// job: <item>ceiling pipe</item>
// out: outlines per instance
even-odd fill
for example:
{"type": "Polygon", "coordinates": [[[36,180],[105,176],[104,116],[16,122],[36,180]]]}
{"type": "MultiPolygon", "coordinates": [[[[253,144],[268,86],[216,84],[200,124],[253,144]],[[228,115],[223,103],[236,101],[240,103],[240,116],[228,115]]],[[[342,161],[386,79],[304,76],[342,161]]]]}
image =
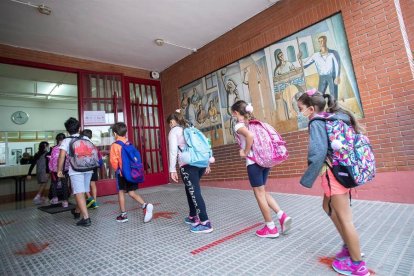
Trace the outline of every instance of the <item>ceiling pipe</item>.
{"type": "Polygon", "coordinates": [[[43,4],[38,5],[34,4],[32,4],[29,2],[25,2],[17,0],[11,0],[9,1],[24,5],[36,8],[41,14],[50,15],[52,11],[51,8],[43,4]]]}
{"type": "Polygon", "coordinates": [[[164,46],[162,45],[167,44],[178,47],[190,50],[195,53],[196,51],[197,53],[197,49],[195,48],[191,48],[184,46],[180,45],[167,41],[166,41],[163,39],[162,39],[159,38],[154,40],[155,44],[159,46],[164,46]]]}

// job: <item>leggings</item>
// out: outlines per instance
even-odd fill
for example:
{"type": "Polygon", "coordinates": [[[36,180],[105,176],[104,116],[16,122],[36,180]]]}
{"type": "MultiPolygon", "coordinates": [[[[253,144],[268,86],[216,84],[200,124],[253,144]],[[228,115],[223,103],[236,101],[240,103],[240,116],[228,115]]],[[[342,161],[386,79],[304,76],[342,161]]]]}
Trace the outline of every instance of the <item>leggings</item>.
{"type": "Polygon", "coordinates": [[[190,165],[186,165],[180,168],[180,174],[183,181],[185,185],[186,194],[189,207],[190,211],[190,216],[194,216],[198,215],[201,221],[205,221],[208,220],[208,217],[204,200],[201,194],[200,184],[200,180],[205,171],[205,168],[200,168],[190,165]]]}

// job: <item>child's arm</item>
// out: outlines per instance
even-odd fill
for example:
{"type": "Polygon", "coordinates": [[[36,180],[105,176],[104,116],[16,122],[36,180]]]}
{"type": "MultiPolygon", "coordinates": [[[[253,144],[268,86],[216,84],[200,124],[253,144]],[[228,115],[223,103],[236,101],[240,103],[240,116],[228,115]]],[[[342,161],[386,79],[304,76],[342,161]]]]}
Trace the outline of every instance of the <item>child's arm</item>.
{"type": "Polygon", "coordinates": [[[243,157],[247,157],[250,152],[253,142],[254,137],[253,133],[248,130],[248,128],[243,126],[236,131],[238,134],[243,135],[246,139],[246,143],[245,148],[240,150],[240,156],[243,157]]]}
{"type": "Polygon", "coordinates": [[[177,137],[175,128],[170,131],[168,136],[169,150],[169,172],[171,173],[176,172],[176,168],[178,151],[178,137],[177,137]]]}
{"type": "Polygon", "coordinates": [[[63,172],[63,166],[65,159],[67,151],[63,149],[60,149],[58,161],[57,176],[61,178],[64,177],[63,172]]]}
{"type": "Polygon", "coordinates": [[[117,146],[121,147],[120,146],[116,144],[112,144],[110,150],[110,162],[111,166],[115,171],[119,169],[120,168],[119,163],[120,155],[119,157],[119,152],[116,147],[117,146]]]}
{"type": "Polygon", "coordinates": [[[304,174],[300,180],[300,182],[304,187],[311,188],[314,182],[318,176],[326,159],[328,151],[328,138],[325,127],[325,122],[318,120],[319,121],[314,121],[310,124],[309,129],[310,135],[309,139],[308,154],[308,167],[304,174]]]}

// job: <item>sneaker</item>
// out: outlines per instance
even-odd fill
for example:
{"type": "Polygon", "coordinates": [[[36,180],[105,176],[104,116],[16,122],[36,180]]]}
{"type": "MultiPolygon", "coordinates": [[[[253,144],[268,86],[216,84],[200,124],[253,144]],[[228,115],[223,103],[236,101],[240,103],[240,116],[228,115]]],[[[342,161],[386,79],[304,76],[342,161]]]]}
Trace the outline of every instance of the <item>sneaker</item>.
{"type": "Polygon", "coordinates": [[[86,202],[86,207],[89,208],[91,207],[94,202],[95,204],[95,201],[93,197],[91,197],[87,199],[86,202]]]}
{"type": "Polygon", "coordinates": [[[58,204],[59,200],[58,201],[58,197],[54,197],[50,200],[50,204],[54,205],[57,204],[58,204]]]}
{"type": "Polygon", "coordinates": [[[187,217],[185,217],[184,220],[185,223],[191,225],[195,226],[199,224],[200,221],[198,216],[191,217],[189,216],[187,217]]]}
{"type": "Polygon", "coordinates": [[[117,215],[116,221],[118,222],[123,222],[121,223],[126,222],[128,221],[128,220],[126,212],[125,214],[123,214],[121,213],[118,217],[117,215]]]}
{"type": "Polygon", "coordinates": [[[89,208],[90,209],[95,209],[99,207],[98,203],[97,203],[95,200],[89,208]]]}
{"type": "Polygon", "coordinates": [[[190,231],[193,233],[209,233],[213,231],[213,229],[210,222],[208,222],[204,225],[201,223],[200,223],[196,225],[191,227],[190,231]]]}
{"type": "Polygon", "coordinates": [[[77,222],[76,225],[78,226],[82,226],[87,227],[91,225],[91,219],[89,218],[85,219],[83,218],[77,222]]]}
{"type": "Polygon", "coordinates": [[[80,213],[79,213],[75,211],[77,209],[72,209],[71,211],[72,215],[73,213],[74,219],[79,219],[80,217],[80,213]]]}
{"type": "MultiPolygon", "coordinates": [[[[340,252],[339,252],[335,255],[335,259],[340,261],[345,259],[350,258],[350,254],[348,248],[344,246],[343,246],[340,252]]],[[[361,252],[361,258],[365,257],[365,254],[361,252]]]]}
{"type": "Polygon", "coordinates": [[[261,229],[256,231],[256,235],[259,237],[266,238],[275,238],[279,237],[279,235],[277,227],[276,227],[273,229],[268,228],[268,226],[266,225],[261,229]]]}
{"type": "Polygon", "coordinates": [[[333,269],[338,273],[344,275],[367,276],[371,275],[364,261],[362,261],[357,265],[356,265],[352,262],[350,258],[347,258],[343,260],[335,260],[332,264],[333,269]]]}
{"type": "Polygon", "coordinates": [[[344,246],[343,246],[340,252],[339,252],[335,255],[335,259],[339,261],[346,260],[344,259],[350,258],[350,254],[348,248],[344,246]]]}
{"type": "Polygon", "coordinates": [[[38,205],[42,204],[42,200],[40,196],[37,196],[33,199],[33,203],[36,205],[38,205]]]}
{"type": "Polygon", "coordinates": [[[287,213],[283,213],[282,217],[279,220],[281,227],[281,233],[285,235],[291,228],[292,220],[293,219],[285,214],[287,213]]]}
{"type": "Polygon", "coordinates": [[[144,223],[146,223],[150,221],[151,221],[151,220],[153,216],[153,204],[149,203],[144,207],[144,223]]]}
{"type": "Polygon", "coordinates": [[[63,208],[67,208],[69,204],[68,201],[62,201],[62,206],[63,208]]]}

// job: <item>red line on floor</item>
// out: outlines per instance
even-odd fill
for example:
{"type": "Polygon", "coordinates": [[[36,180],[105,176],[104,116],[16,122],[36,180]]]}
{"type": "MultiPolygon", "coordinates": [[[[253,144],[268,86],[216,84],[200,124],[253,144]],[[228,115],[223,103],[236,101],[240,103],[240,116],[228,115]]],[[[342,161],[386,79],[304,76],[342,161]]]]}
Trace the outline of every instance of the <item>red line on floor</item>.
{"type": "Polygon", "coordinates": [[[203,252],[226,241],[230,240],[259,226],[263,224],[261,223],[257,223],[232,234],[220,239],[201,247],[194,250],[190,252],[193,255],[195,255],[203,252]]]}

